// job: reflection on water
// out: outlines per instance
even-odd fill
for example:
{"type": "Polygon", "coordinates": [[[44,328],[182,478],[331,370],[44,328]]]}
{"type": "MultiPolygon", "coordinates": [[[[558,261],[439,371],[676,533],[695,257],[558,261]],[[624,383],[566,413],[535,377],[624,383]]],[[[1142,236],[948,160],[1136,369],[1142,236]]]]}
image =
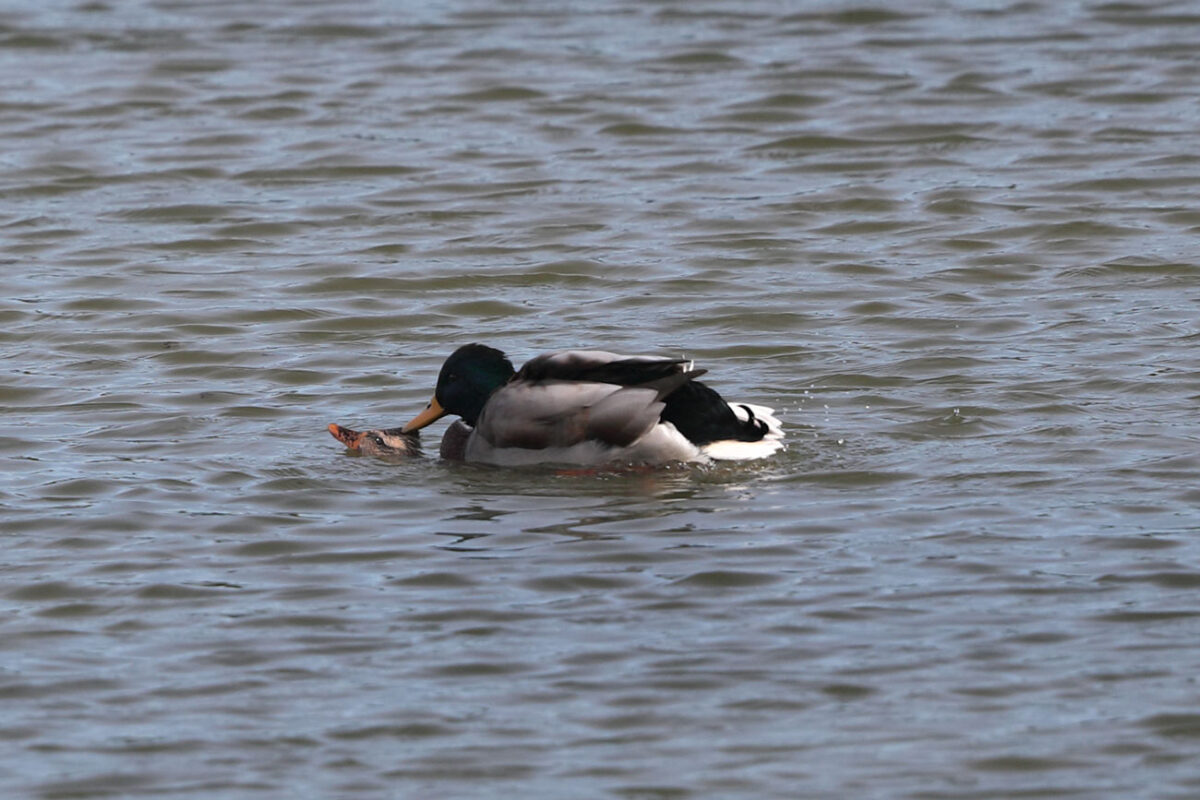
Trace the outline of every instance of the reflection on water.
{"type": "Polygon", "coordinates": [[[9,797],[500,795],[654,797],[835,797],[1190,796],[1196,783],[1197,492],[1196,135],[1193,17],[1183,7],[1136,4],[783,8],[764,2],[575,7],[327,3],[79,5],[0,13],[0,228],[8,291],[0,306],[3,591],[0,784],[9,797]],[[423,406],[445,354],[469,340],[500,346],[517,360],[566,346],[688,355],[724,395],[778,409],[790,448],[763,464],[621,473],[520,470],[347,456],[325,426],[393,427],[423,406]]]}

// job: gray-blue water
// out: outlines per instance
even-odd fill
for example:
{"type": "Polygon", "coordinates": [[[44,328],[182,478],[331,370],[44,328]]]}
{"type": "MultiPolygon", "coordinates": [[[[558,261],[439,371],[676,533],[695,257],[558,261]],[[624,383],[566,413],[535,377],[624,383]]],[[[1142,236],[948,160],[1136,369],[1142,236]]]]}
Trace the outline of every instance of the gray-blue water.
{"type": "Polygon", "coordinates": [[[346,3],[46,3],[0,10],[0,409],[0,795],[17,798],[529,797],[534,798],[1182,798],[1200,795],[1200,489],[1200,259],[1200,6],[1190,2],[923,2],[897,7],[808,2],[346,3]],[[423,407],[444,356],[468,340],[502,347],[518,362],[546,350],[575,347],[690,356],[726,397],[776,407],[789,433],[787,453],[753,466],[587,475],[352,457],[326,433],[330,421],[359,428],[399,425],[423,407]]]}

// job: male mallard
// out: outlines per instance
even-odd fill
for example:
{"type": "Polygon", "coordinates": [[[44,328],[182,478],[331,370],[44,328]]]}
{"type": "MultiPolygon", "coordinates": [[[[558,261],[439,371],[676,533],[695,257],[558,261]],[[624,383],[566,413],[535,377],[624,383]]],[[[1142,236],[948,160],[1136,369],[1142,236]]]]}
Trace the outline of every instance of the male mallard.
{"type": "Polygon", "coordinates": [[[706,372],[686,360],[639,356],[623,356],[601,351],[566,351],[536,356],[517,372],[503,352],[477,343],[461,346],[443,363],[434,394],[426,409],[401,429],[405,433],[415,432],[447,414],[456,414],[470,427],[463,451],[465,460],[504,465],[555,463],[594,465],[614,463],[643,464],[757,459],[783,448],[783,431],[771,409],[749,404],[730,404],[696,378],[706,372]]]}

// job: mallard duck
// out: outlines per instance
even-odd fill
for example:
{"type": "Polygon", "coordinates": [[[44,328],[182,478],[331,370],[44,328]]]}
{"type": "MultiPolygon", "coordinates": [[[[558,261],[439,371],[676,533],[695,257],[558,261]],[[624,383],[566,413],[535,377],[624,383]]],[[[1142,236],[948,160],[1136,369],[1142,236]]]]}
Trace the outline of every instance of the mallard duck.
{"type": "Polygon", "coordinates": [[[467,428],[455,434],[461,438],[466,433],[462,456],[467,461],[504,465],[547,463],[587,465],[620,464],[656,464],[758,459],[782,449],[783,429],[770,408],[750,404],[726,402],[717,392],[695,379],[707,371],[694,368],[692,361],[644,356],[626,356],[600,351],[563,351],[536,356],[517,371],[502,351],[480,344],[468,344],[457,349],[442,365],[433,397],[425,409],[400,429],[404,434],[418,431],[446,414],[458,415],[467,428]]]}
{"type": "Polygon", "coordinates": [[[350,450],[376,456],[405,456],[421,454],[419,433],[405,432],[400,428],[380,429],[358,431],[332,423],[327,427],[333,436],[350,450]]]}
{"type": "MultiPolygon", "coordinates": [[[[418,432],[404,433],[401,428],[376,429],[363,431],[357,431],[331,422],[328,428],[331,434],[349,450],[368,455],[391,457],[418,456],[422,454],[418,432]]],[[[447,430],[440,444],[439,454],[444,460],[464,460],[465,448],[471,429],[457,419],[447,430]]]]}

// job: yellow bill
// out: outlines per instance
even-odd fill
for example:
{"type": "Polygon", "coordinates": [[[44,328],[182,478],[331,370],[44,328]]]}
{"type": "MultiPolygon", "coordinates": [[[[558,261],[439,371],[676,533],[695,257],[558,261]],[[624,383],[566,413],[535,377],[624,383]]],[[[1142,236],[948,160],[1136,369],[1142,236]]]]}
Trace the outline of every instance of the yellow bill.
{"type": "Polygon", "coordinates": [[[434,396],[423,411],[402,427],[402,433],[409,433],[425,427],[447,414],[434,396]]]}

